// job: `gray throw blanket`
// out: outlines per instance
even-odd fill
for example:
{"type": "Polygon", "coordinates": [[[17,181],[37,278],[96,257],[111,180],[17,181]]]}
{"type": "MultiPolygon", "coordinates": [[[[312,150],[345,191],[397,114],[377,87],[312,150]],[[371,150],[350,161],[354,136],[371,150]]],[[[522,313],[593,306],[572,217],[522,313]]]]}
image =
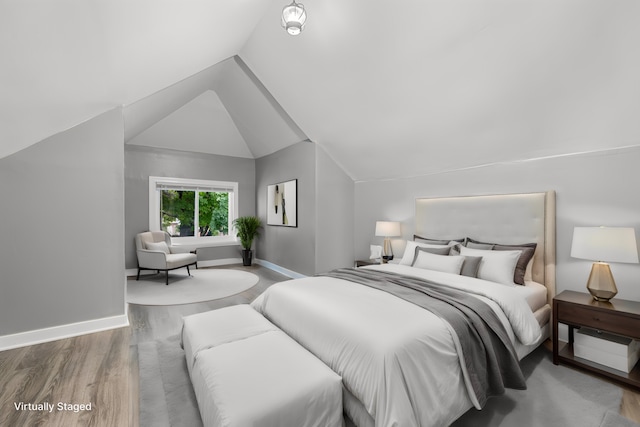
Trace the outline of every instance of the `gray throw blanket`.
{"type": "Polygon", "coordinates": [[[515,350],[502,323],[490,307],[482,301],[464,292],[429,281],[399,274],[374,270],[351,268],[343,268],[319,275],[347,280],[387,292],[430,311],[449,323],[457,335],[462,348],[463,360],[474,393],[480,406],[483,407],[489,397],[503,394],[506,388],[526,389],[526,385],[515,350]]]}

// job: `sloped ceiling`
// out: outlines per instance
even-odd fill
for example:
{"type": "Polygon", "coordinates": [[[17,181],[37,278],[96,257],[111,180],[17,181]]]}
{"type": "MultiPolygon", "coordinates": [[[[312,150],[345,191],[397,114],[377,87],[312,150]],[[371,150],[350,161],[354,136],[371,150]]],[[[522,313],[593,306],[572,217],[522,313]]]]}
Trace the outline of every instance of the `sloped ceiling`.
{"type": "Polygon", "coordinates": [[[39,0],[22,1],[6,0],[0,1],[0,85],[0,158],[119,106],[131,104],[196,74],[238,53],[269,5],[265,0],[206,0],[184,1],[158,0],[113,0],[105,1],[63,0],[59,1],[39,0]]]}
{"type": "Polygon", "coordinates": [[[197,74],[130,105],[124,107],[123,112],[125,123],[125,141],[130,144],[232,156],[257,158],[267,155],[308,138],[257,79],[240,58],[233,57],[219,63],[197,74]]]}
{"type": "Polygon", "coordinates": [[[252,154],[216,93],[212,90],[208,90],[165,118],[159,121],[130,141],[129,144],[174,149],[179,148],[184,151],[215,154],[247,158],[253,158],[252,154]]]}
{"type": "Polygon", "coordinates": [[[637,45],[640,38],[640,2],[629,0],[604,1],[594,0],[485,0],[372,2],[363,0],[305,1],[309,21],[305,30],[299,37],[289,37],[275,24],[281,4],[272,4],[239,55],[311,139],[322,146],[356,180],[396,178],[493,163],[640,144],[640,50],[637,45]]]}
{"type": "Polygon", "coordinates": [[[185,110],[197,117],[203,109],[233,122],[237,133],[209,137],[211,141],[241,138],[254,157],[259,157],[308,137],[327,151],[354,180],[384,179],[426,174],[505,161],[513,161],[640,144],[640,48],[639,3],[635,0],[491,0],[423,1],[307,0],[308,24],[303,34],[292,38],[279,26],[279,14],[286,1],[234,0],[201,0],[189,2],[146,0],[119,0],[94,2],[34,0],[30,2],[6,1],[0,2],[0,38],[2,97],[0,103],[0,158],[112,108],[124,105],[126,142],[131,143],[166,118],[175,128],[187,128],[185,110]]]}

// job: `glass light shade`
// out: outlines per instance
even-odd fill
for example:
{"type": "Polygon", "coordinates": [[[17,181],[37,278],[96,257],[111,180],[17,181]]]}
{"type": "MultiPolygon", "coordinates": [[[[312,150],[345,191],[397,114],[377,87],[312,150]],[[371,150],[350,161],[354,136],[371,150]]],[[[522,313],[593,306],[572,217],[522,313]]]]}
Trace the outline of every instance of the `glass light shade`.
{"type": "Polygon", "coordinates": [[[296,3],[295,0],[292,3],[284,7],[282,13],[282,25],[290,35],[298,35],[304,28],[305,23],[307,18],[305,8],[304,10],[304,5],[296,3]]]}
{"type": "Polygon", "coordinates": [[[376,223],[375,236],[384,237],[394,237],[401,236],[400,229],[400,223],[391,221],[377,221],[376,223]]]}
{"type": "Polygon", "coordinates": [[[572,241],[571,256],[575,258],[586,259],[594,261],[630,263],[638,263],[638,254],[634,228],[620,227],[575,227],[572,241]]]}

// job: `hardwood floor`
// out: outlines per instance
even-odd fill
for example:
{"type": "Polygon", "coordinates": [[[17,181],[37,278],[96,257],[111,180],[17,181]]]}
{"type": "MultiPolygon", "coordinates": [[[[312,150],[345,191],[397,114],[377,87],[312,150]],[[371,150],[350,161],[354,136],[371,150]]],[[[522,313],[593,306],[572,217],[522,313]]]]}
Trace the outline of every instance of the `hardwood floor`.
{"type": "Polygon", "coordinates": [[[131,402],[138,397],[133,395],[136,390],[132,383],[129,367],[129,342],[131,333],[127,327],[1,352],[0,353],[0,426],[122,426],[131,425],[131,402]],[[53,406],[53,410],[16,410],[15,405],[22,404],[49,404],[53,406]],[[72,407],[68,410],[58,410],[60,404],[91,404],[90,410],[82,410],[78,407],[72,407]]]}
{"type": "MultiPolygon", "coordinates": [[[[0,427],[28,426],[63,427],[72,426],[119,427],[123,426],[138,427],[138,369],[137,344],[171,336],[179,333],[183,316],[234,304],[250,302],[272,284],[288,278],[260,266],[245,267],[233,265],[220,268],[237,268],[256,273],[261,279],[256,286],[238,295],[210,302],[169,306],[151,306],[129,305],[130,327],[117,329],[11,350],[0,352],[0,427]],[[92,403],[91,411],[45,411],[16,410],[15,405],[21,402],[34,404],[47,402],[56,405],[60,402],[73,404],[92,403]]],[[[624,388],[620,411],[623,416],[640,423],[640,391],[624,388]]]]}
{"type": "Polygon", "coordinates": [[[180,333],[182,325],[182,317],[231,305],[251,302],[266,289],[274,283],[289,279],[289,278],[266,268],[256,265],[245,267],[238,265],[219,267],[222,268],[232,268],[252,272],[260,277],[258,284],[244,292],[230,297],[217,300],[199,303],[168,306],[157,306],[129,305],[129,319],[132,331],[131,343],[136,344],[168,337],[180,333]]]}
{"type": "Polygon", "coordinates": [[[164,338],[179,333],[183,316],[234,304],[250,302],[272,284],[289,278],[259,266],[246,267],[233,265],[220,268],[236,268],[255,273],[261,278],[257,285],[242,293],[231,297],[209,302],[171,306],[151,306],[129,305],[130,327],[117,329],[0,352],[0,427],[36,426],[51,427],[89,426],[102,427],[138,427],[138,368],[137,343],[164,338]],[[91,403],[91,411],[57,411],[58,402],[72,404],[91,403]],[[55,409],[50,412],[42,410],[16,410],[14,405],[22,403],[29,404],[51,404],[55,409]]]}

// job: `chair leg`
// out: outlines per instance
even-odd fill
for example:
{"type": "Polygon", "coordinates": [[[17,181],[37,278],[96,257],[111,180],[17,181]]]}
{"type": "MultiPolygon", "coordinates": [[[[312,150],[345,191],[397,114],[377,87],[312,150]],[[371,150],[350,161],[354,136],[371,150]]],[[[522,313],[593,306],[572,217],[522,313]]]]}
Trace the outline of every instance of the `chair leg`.
{"type": "Polygon", "coordinates": [[[167,287],[169,283],[169,274],[167,269],[166,271],[166,283],[167,287]]]}
{"type": "Polygon", "coordinates": [[[190,272],[189,265],[186,266],[188,273],[188,275],[191,276],[190,272]]]}
{"type": "Polygon", "coordinates": [[[141,269],[139,268],[138,267],[137,276],[136,280],[138,281],[140,276],[140,273],[141,269]]]}

